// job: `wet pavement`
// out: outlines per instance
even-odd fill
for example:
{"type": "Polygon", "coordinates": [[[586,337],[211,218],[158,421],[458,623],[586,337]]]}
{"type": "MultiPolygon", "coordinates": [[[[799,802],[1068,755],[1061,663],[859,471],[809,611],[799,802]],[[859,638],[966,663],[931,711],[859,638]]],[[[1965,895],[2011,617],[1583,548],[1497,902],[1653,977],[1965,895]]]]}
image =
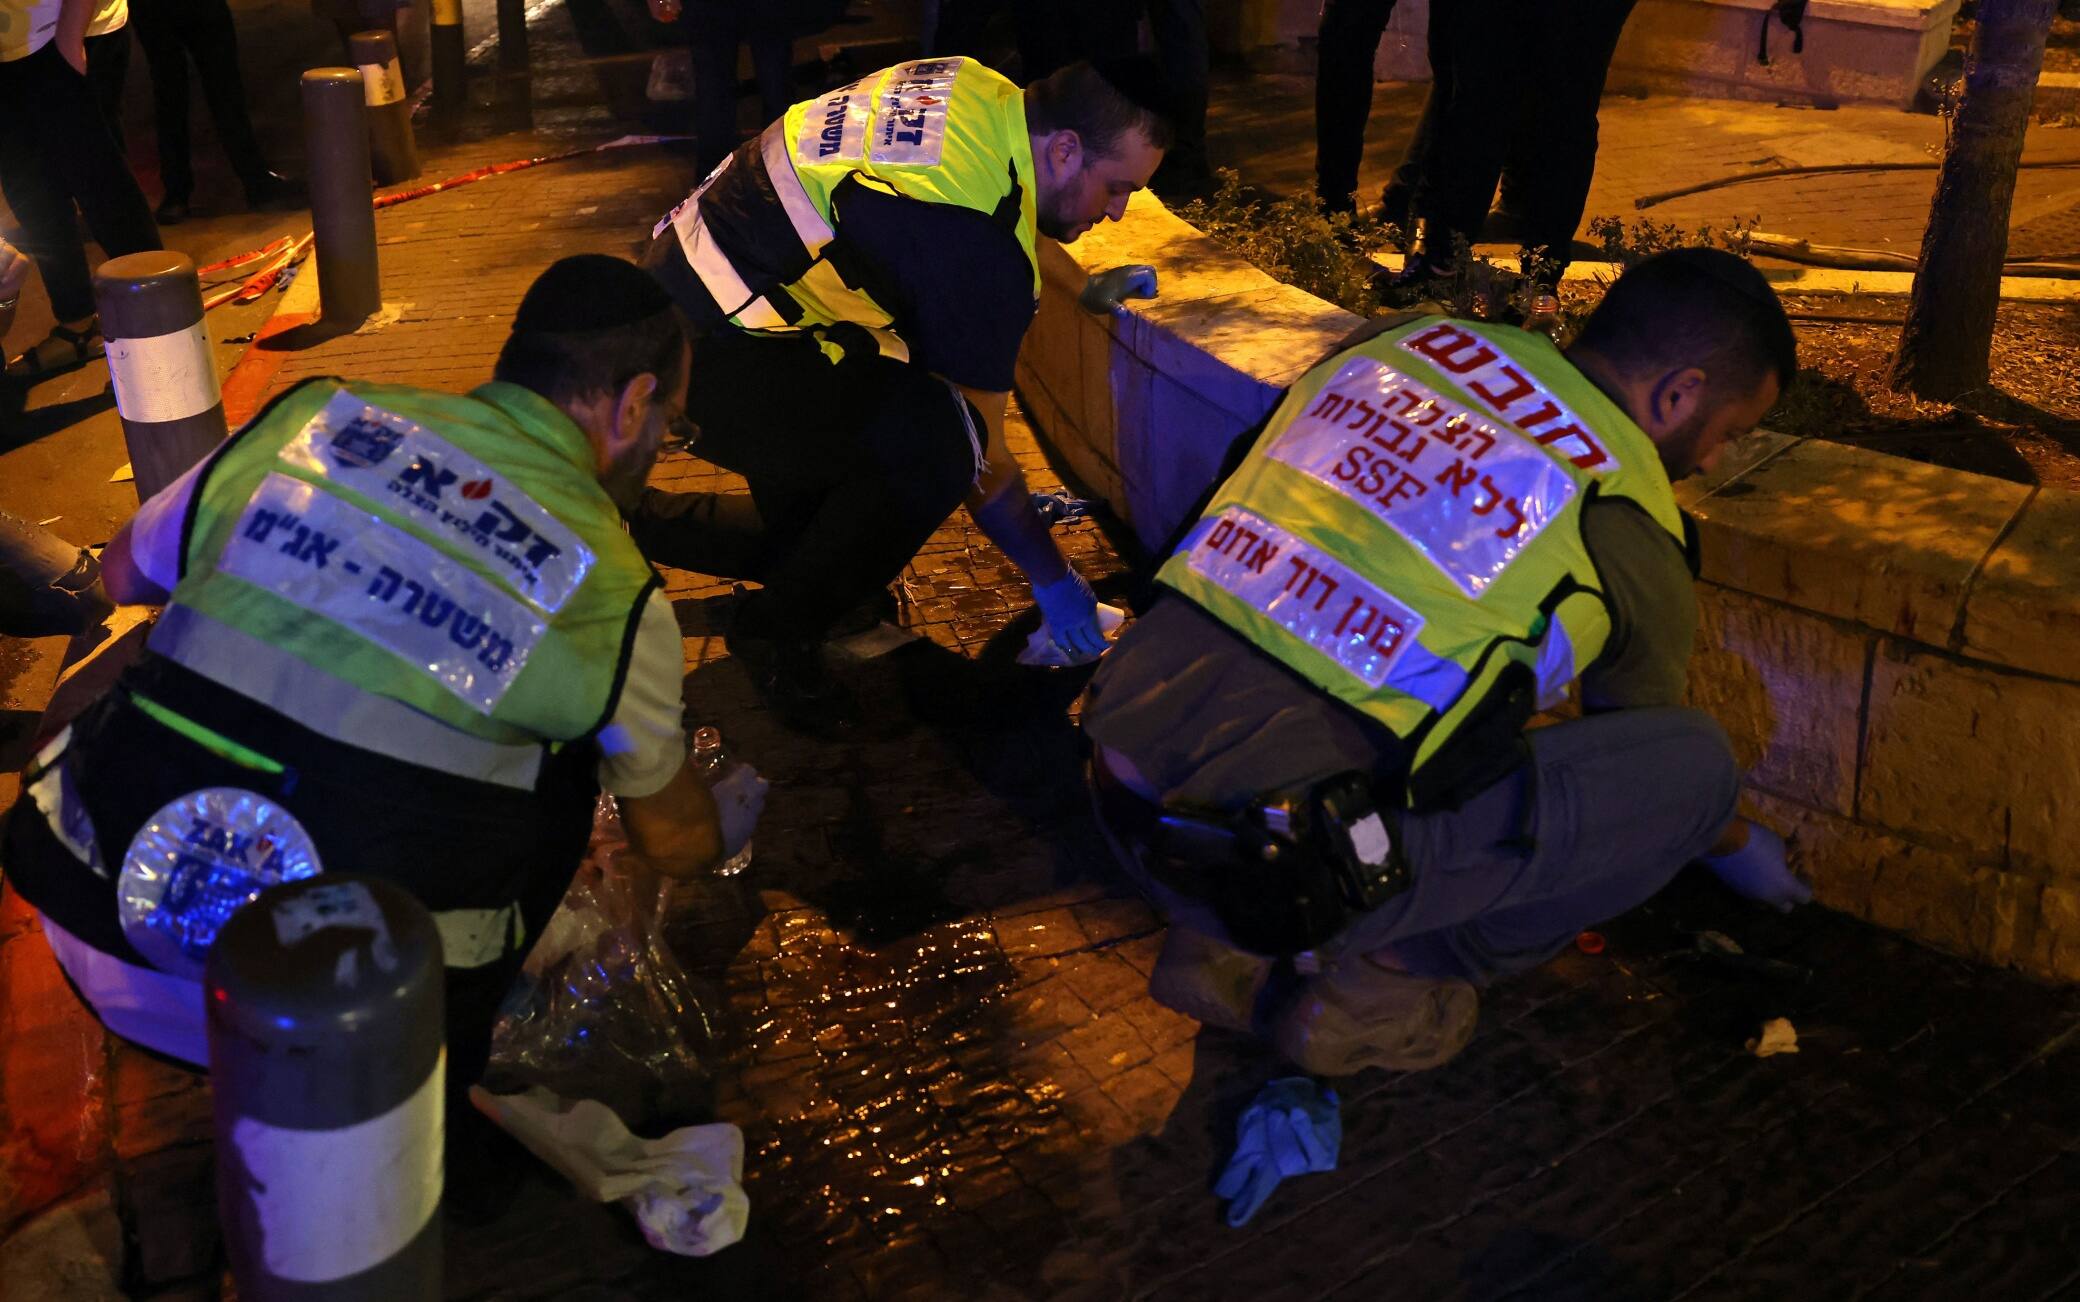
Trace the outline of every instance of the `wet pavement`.
{"type": "MultiPolygon", "coordinates": [[[[1083,674],[1020,668],[1014,654],[1036,623],[1022,579],[961,513],[945,524],[901,577],[896,649],[842,666],[868,705],[863,736],[835,745],[795,736],[764,713],[723,641],[731,587],[710,576],[665,572],[685,638],[689,717],[714,725],[774,782],[749,871],[692,888],[666,933],[716,1031],[703,1046],[715,1117],[743,1127],[752,1221],[745,1241],[709,1259],[676,1259],[646,1247],[625,1210],[581,1202],[544,1167],[527,1170],[502,1215],[448,1228],[449,1292],[457,1298],[1883,1298],[2080,1297],[2080,995],[1990,972],[1819,910],[1765,915],[1691,876],[1606,931],[1607,941],[1487,993],[1476,1038],[1455,1062],[1425,1075],[1364,1074],[1343,1081],[1340,1169],[1287,1182],[1247,1227],[1229,1229],[1210,1190],[1249,1097],[1288,1069],[1244,1037],[1204,1030],[1146,996],[1162,925],[1112,870],[1086,812],[1072,712],[1083,674]],[[1758,1059],[1745,1046],[1773,1016],[1794,1022],[1799,1053],[1758,1059]],[[1753,962],[1698,943],[1707,929],[1733,939],[1753,962]]],[[[110,1278],[142,1297],[214,1293],[207,1086],[101,1036],[63,989],[27,919],[0,907],[0,1204],[60,1205],[0,1248],[7,1296],[111,1297],[110,1278]],[[65,1261],[106,1278],[5,1275],[69,1217],[86,1228],[65,1261]]],[[[627,250],[690,181],[683,157],[652,149],[525,172],[386,212],[379,224],[394,323],[290,355],[275,383],[319,372],[456,387],[483,377],[521,287],[550,258],[583,249],[627,250]]],[[[631,123],[604,110],[631,63],[552,6],[537,18],[535,132],[485,131],[429,154],[436,173],[614,135],[631,123]]],[[[1237,120],[1278,106],[1256,95],[1216,122],[1216,154],[1286,168],[1302,148],[1289,122],[1243,151],[1237,120]]],[[[1110,600],[1138,595],[1098,523],[1057,529],[1074,561],[1110,600]]],[[[679,489],[725,487],[728,475],[674,452],[655,481],[679,489]]],[[[1060,485],[1015,414],[1013,444],[1038,490],[1060,485]]],[[[1379,120],[1374,153],[1391,155],[1392,126],[1379,120]]]]}

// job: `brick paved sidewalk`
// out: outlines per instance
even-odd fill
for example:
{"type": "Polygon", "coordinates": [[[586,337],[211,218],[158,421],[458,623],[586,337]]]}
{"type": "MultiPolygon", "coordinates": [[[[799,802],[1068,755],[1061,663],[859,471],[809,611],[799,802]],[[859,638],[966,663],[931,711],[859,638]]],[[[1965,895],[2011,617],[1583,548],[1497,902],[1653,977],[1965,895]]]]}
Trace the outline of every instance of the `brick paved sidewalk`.
{"type": "MultiPolygon", "coordinates": [[[[845,666],[869,706],[866,736],[838,746],[798,738],[765,715],[720,639],[730,587],[711,576],[665,572],[686,641],[689,715],[716,724],[775,784],[747,874],[705,883],[668,934],[721,1030],[708,1051],[719,1117],[744,1128],[752,1221],[746,1242],[700,1261],[650,1251],[623,1210],[581,1203],[546,1170],[531,1171],[497,1222],[448,1230],[450,1294],[465,1298],[1005,1297],[1635,1299],[2080,1296],[2080,993],[2029,986],[1817,910],[1766,916],[1691,878],[1611,928],[1602,955],[1573,954],[1488,994],[1476,1040],[1454,1064],[1425,1075],[1365,1074],[1343,1082],[1341,1168],[1287,1183],[1247,1228],[1228,1229],[1210,1192],[1242,1104],[1286,1068],[1243,1038],[1203,1030],[1146,998],[1161,925],[1110,869],[1084,808],[1070,709],[1083,678],[1013,664],[1034,616],[1018,573],[958,514],[902,574],[902,622],[917,638],[883,657],[845,666]],[[1800,1053],[1758,1060],[1743,1045],[1775,1015],[1797,1024],[1800,1053]],[[1722,931],[1774,969],[1696,956],[1695,932],[1722,931]]],[[[105,1037],[79,1012],[13,899],[0,915],[1,1198],[87,1191],[0,1247],[0,1294],[58,1296],[51,1279],[8,1274],[28,1262],[127,1262],[132,1287],[210,1293],[207,1087],[105,1037]]],[[[670,150],[642,150],[537,169],[397,209],[379,219],[393,323],[288,355],[275,383],[323,373],[459,388],[483,378],[526,281],[556,255],[627,250],[691,180],[670,150]]],[[[1123,599],[1130,582],[1095,524],[1057,531],[1102,594],[1123,599]]],[[[572,81],[568,116],[542,119],[559,142],[616,134],[572,81]]],[[[682,452],[658,466],[666,487],[726,486],[728,476],[682,452]]],[[[1016,415],[1012,443],[1038,489],[1059,484],[1016,415]]],[[[507,137],[457,150],[441,167],[534,151],[507,137]]],[[[552,8],[536,27],[536,59],[553,65],[563,12],[552,8]]],[[[110,1296],[85,1274],[68,1297],[110,1296]]]]}

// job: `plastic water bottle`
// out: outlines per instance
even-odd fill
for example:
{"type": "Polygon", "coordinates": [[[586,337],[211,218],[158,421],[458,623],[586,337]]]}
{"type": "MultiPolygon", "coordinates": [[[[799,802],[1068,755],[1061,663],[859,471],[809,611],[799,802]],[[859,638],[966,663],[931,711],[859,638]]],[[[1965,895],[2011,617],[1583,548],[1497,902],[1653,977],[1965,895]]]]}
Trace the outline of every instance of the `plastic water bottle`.
{"type": "MultiPolygon", "coordinates": [[[[711,786],[722,777],[734,762],[726,751],[720,730],[712,726],[703,726],[695,731],[693,738],[693,755],[698,771],[711,786]]],[[[715,871],[721,876],[734,876],[744,871],[752,857],[752,844],[748,839],[744,846],[715,871]]]]}

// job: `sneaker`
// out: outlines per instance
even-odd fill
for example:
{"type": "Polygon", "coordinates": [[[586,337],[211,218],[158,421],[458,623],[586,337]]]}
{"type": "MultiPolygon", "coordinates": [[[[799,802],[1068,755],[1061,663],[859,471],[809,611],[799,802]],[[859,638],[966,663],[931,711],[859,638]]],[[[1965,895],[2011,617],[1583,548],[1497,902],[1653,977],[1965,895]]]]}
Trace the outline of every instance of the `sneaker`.
{"type": "Polygon", "coordinates": [[[1390,272],[1382,268],[1372,276],[1371,287],[1384,305],[1395,308],[1408,308],[1427,301],[1443,301],[1449,297],[1452,285],[1452,277],[1449,271],[1421,253],[1407,255],[1402,271],[1390,272]]]}
{"type": "Polygon", "coordinates": [[[1273,961],[1235,949],[1178,925],[1170,926],[1149,982],[1149,994],[1160,1004],[1208,1026],[1247,1033],[1254,1030],[1256,1007],[1274,967],[1273,961]]]}
{"type": "Polygon", "coordinates": [[[1470,1039],[1477,1021],[1478,995],[1466,981],[1421,977],[1384,968],[1362,957],[1354,957],[1307,981],[1274,1023],[1272,1038],[1280,1053],[1307,1072],[1325,1076],[1344,1076],[1370,1066],[1399,1071],[1417,1071],[1439,1066],[1457,1054],[1470,1039]]]}

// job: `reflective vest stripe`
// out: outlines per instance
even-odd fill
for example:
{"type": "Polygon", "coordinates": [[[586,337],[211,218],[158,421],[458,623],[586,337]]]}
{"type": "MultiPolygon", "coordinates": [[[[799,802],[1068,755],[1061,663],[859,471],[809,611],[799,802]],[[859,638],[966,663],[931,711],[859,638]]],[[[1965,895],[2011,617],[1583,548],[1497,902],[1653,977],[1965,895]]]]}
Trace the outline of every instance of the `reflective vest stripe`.
{"type": "Polygon", "coordinates": [[[1441,712],[1450,708],[1466,690],[1470,676],[1464,668],[1427,650],[1416,637],[1424,621],[1416,612],[1299,537],[1241,507],[1231,507],[1196,524],[1178,549],[1192,570],[1270,619],[1319,654],[1376,690],[1392,690],[1410,696],[1441,712]]]}
{"type": "Polygon", "coordinates": [[[819,213],[796,172],[785,133],[783,119],[768,126],[760,137],[760,153],[771,189],[777,197],[806,253],[813,258],[835,238],[835,232],[819,213]]]}
{"type": "Polygon", "coordinates": [[[769,329],[783,327],[788,323],[763,296],[754,293],[741,277],[708,228],[696,198],[673,221],[674,228],[687,261],[722,311],[734,324],[747,329],[769,329]]]}
{"type": "Polygon", "coordinates": [[[363,691],[251,635],[182,604],[168,604],[149,639],[150,650],[338,742],[461,777],[521,790],[533,790],[539,778],[543,749],[538,743],[500,743],[469,735],[399,703],[363,691]]]}

